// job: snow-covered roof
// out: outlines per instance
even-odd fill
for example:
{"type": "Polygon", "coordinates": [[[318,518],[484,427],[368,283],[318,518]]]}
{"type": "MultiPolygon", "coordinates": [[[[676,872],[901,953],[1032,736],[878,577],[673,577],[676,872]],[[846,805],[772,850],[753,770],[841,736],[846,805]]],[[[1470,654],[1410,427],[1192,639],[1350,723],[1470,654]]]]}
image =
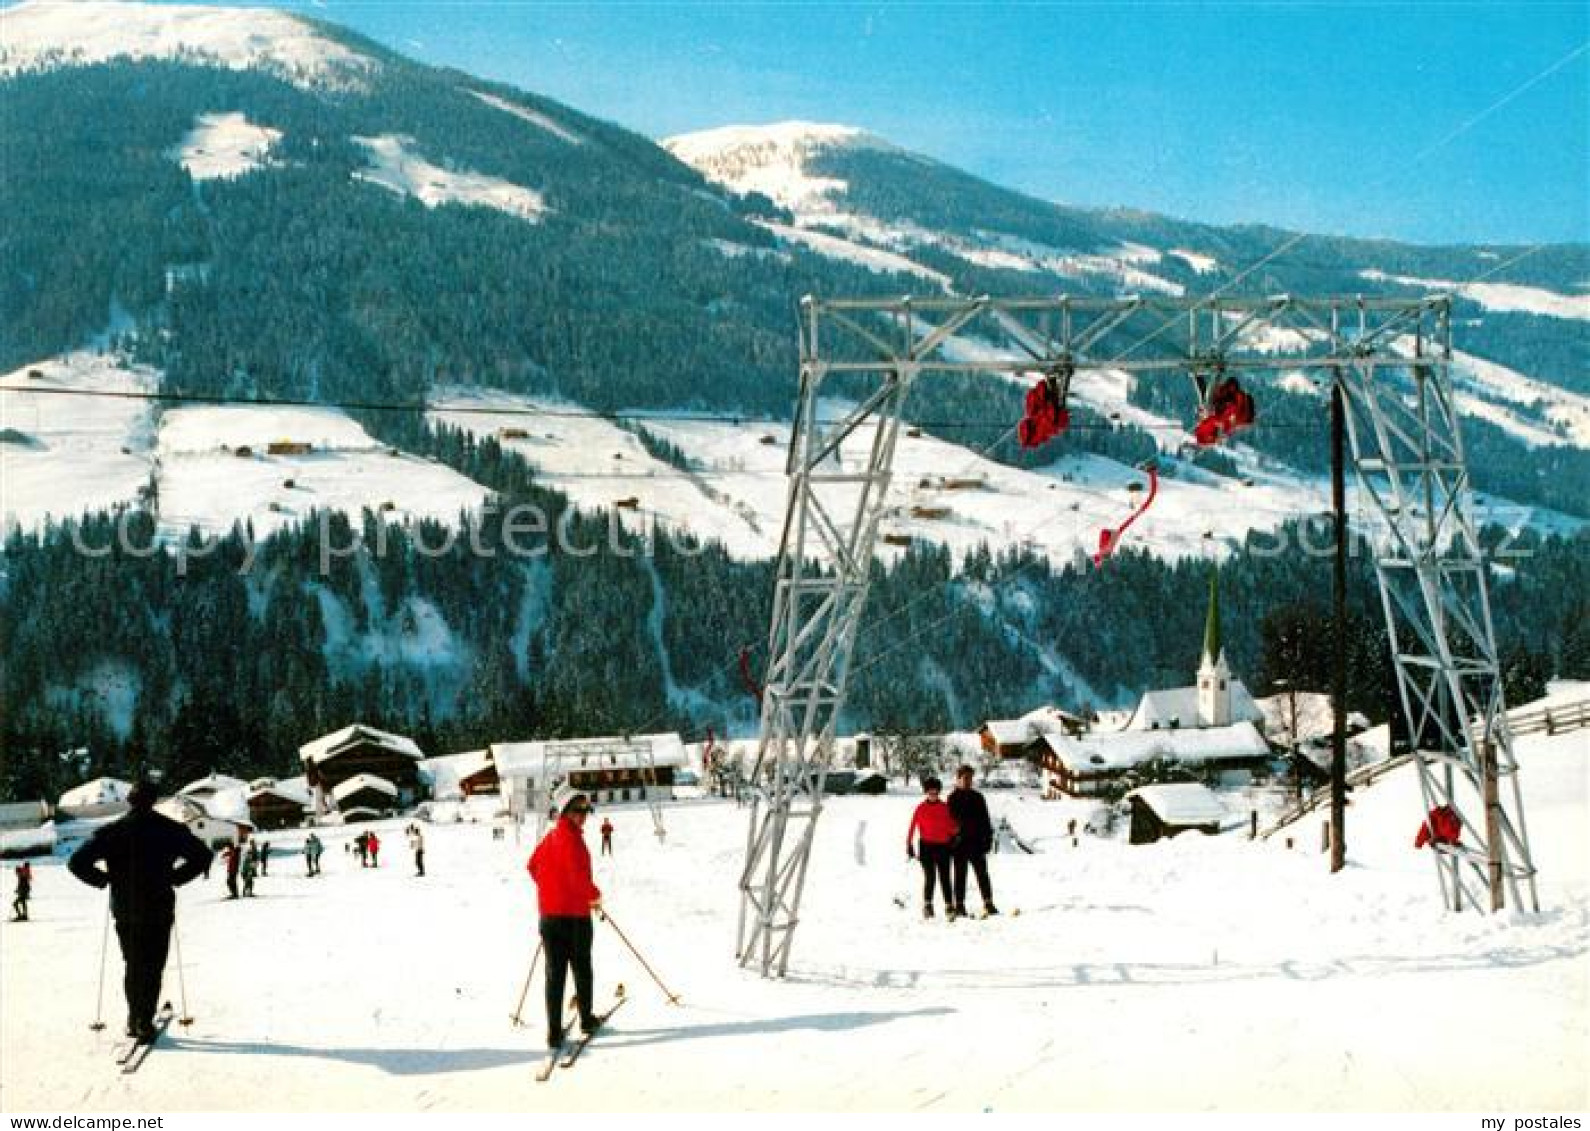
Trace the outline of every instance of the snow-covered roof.
{"type": "MultiPolygon", "coordinates": [[[[1145,692],[1128,725],[1129,730],[1151,730],[1156,724],[1160,727],[1193,727],[1198,725],[1198,690],[1196,685],[1178,688],[1145,692]]],[[[1232,679],[1229,684],[1231,718],[1235,721],[1261,722],[1265,718],[1241,679],[1232,679]]]]}
{"type": "Polygon", "coordinates": [[[1079,716],[1069,713],[1051,705],[1043,705],[1024,714],[1021,718],[1032,725],[1037,733],[1048,733],[1060,730],[1069,725],[1074,726],[1083,721],[1079,716]]]}
{"type": "Polygon", "coordinates": [[[1058,734],[1043,735],[1043,740],[1059,761],[1072,773],[1102,773],[1127,769],[1160,758],[1191,763],[1203,763],[1266,757],[1270,749],[1252,723],[1244,721],[1227,727],[1194,729],[1135,730],[1087,734],[1075,737],[1058,734]]]}
{"type": "Polygon", "coordinates": [[[459,783],[493,765],[491,752],[484,749],[424,759],[419,765],[419,777],[430,789],[432,796],[439,799],[459,796],[461,791],[459,783]]]}
{"type": "Polygon", "coordinates": [[[1012,719],[987,720],[983,726],[997,745],[1003,746],[1024,744],[1033,740],[1035,733],[1033,725],[1028,719],[1012,719]]]}
{"type": "Polygon", "coordinates": [[[161,800],[155,807],[156,811],[182,823],[200,828],[205,826],[228,825],[238,828],[254,828],[253,823],[247,814],[246,807],[240,812],[231,809],[218,813],[204,800],[179,794],[161,800]]]}
{"type": "Polygon", "coordinates": [[[399,792],[396,786],[385,779],[373,774],[361,773],[352,777],[338,785],[332,792],[333,797],[339,802],[348,797],[369,789],[397,798],[399,792]]]}
{"type": "Polygon", "coordinates": [[[108,777],[100,777],[78,786],[62,794],[56,808],[69,810],[101,805],[125,804],[132,785],[122,780],[108,777]]]}
{"type": "Polygon", "coordinates": [[[1217,795],[1206,786],[1196,783],[1165,783],[1142,787],[1127,794],[1127,798],[1140,798],[1164,823],[1174,825],[1202,825],[1220,822],[1226,815],[1226,810],[1217,795]]]}
{"type": "Polygon", "coordinates": [[[557,770],[567,772],[600,768],[682,767],[688,764],[683,743],[676,732],[624,737],[620,736],[572,740],[495,743],[488,748],[501,778],[536,777],[544,773],[547,762],[552,762],[557,770]]]}
{"type": "Polygon", "coordinates": [[[246,800],[250,803],[262,797],[273,796],[297,805],[306,806],[311,802],[307,787],[299,787],[290,782],[272,782],[268,784],[257,784],[250,787],[246,794],[246,800]]]}
{"type": "Polygon", "coordinates": [[[394,734],[361,724],[352,724],[335,732],[303,744],[299,750],[301,760],[323,762],[336,756],[342,748],[361,738],[375,742],[395,752],[423,761],[423,753],[414,741],[404,736],[394,734]]]}
{"type": "Polygon", "coordinates": [[[191,782],[180,789],[178,793],[184,796],[195,797],[245,787],[247,783],[240,779],[213,772],[204,777],[191,782]]]}

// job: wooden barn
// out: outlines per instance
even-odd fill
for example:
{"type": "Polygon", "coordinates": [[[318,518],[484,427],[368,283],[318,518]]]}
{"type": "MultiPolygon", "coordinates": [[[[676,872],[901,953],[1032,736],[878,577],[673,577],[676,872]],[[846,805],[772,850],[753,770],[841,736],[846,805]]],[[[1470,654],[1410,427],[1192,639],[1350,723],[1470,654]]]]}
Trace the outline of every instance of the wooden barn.
{"type": "Polygon", "coordinates": [[[1142,787],[1127,794],[1126,799],[1131,807],[1129,844],[1146,844],[1192,830],[1208,835],[1216,835],[1227,812],[1219,799],[1210,789],[1198,783],[1166,783],[1142,787]]]}
{"type": "Polygon", "coordinates": [[[309,782],[335,797],[337,787],[359,775],[372,775],[392,785],[397,791],[396,805],[408,805],[418,798],[421,784],[419,765],[423,758],[421,750],[411,739],[359,724],[354,724],[300,746],[300,756],[309,782]]]}
{"type": "Polygon", "coordinates": [[[251,821],[257,829],[268,830],[298,827],[302,825],[309,810],[309,797],[279,783],[260,781],[252,786],[247,795],[247,807],[251,821]]]}
{"type": "Polygon", "coordinates": [[[371,816],[390,813],[396,810],[399,804],[399,788],[392,783],[374,774],[362,773],[342,782],[332,792],[338,811],[343,814],[345,821],[367,814],[371,816]]]}

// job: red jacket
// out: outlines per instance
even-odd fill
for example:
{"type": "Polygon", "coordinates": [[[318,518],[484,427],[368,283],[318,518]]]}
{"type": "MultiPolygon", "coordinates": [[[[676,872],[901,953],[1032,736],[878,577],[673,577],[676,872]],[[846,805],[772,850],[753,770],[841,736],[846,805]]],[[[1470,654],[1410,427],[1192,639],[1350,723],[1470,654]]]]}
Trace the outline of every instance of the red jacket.
{"type": "Polygon", "coordinates": [[[1421,827],[1416,838],[1415,847],[1422,848],[1427,844],[1456,846],[1460,844],[1462,831],[1461,821],[1456,812],[1449,806],[1441,805],[1431,810],[1427,820],[1421,827]]]}
{"type": "Polygon", "coordinates": [[[532,853],[527,868],[538,889],[538,906],[542,917],[589,917],[592,902],[600,900],[601,894],[592,879],[591,858],[581,830],[572,819],[565,817],[560,819],[532,853]]]}
{"type": "Polygon", "coordinates": [[[915,810],[907,836],[907,847],[910,848],[913,834],[918,834],[922,844],[948,845],[957,832],[958,827],[947,806],[943,800],[923,800],[915,810]]]}

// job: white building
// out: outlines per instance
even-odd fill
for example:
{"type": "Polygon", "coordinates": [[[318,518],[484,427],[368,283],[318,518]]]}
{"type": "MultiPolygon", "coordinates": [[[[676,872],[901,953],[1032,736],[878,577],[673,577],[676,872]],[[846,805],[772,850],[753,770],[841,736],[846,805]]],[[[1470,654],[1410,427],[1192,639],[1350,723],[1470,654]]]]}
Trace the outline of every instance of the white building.
{"type": "Polygon", "coordinates": [[[1211,574],[1209,603],[1203,646],[1194,685],[1145,693],[1124,729],[1145,731],[1226,727],[1241,721],[1263,726],[1265,717],[1242,681],[1233,676],[1220,639],[1218,593],[1215,576],[1211,574]]]}
{"type": "Polygon", "coordinates": [[[672,799],[676,772],[688,766],[684,745],[676,733],[555,741],[540,741],[492,744],[488,750],[496,766],[501,791],[507,796],[509,812],[516,815],[533,814],[548,807],[551,792],[564,782],[591,796],[593,801],[607,804],[672,799]]]}

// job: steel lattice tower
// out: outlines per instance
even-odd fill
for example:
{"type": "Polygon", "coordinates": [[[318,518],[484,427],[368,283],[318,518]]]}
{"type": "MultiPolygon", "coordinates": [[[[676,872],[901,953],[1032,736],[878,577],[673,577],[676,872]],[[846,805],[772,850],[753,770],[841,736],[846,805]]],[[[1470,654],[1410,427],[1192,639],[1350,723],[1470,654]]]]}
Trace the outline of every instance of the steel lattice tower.
{"type": "Polygon", "coordinates": [[[1215,376],[1261,371],[1320,371],[1344,393],[1354,477],[1377,522],[1375,565],[1402,704],[1411,723],[1426,809],[1449,804],[1463,820],[1463,844],[1436,846],[1432,853],[1446,904],[1501,907],[1509,890],[1516,905],[1538,906],[1486,585],[1451,383],[1450,298],[1276,298],[815,299],[802,302],[799,400],[787,460],[789,487],[777,568],[752,805],[742,877],[737,953],[741,964],[782,976],[788,964],[835,732],[868,588],[868,571],[885,506],[906,397],[916,380],[934,373],[979,373],[1000,381],[1022,375],[1060,375],[1074,386],[1091,372],[1125,371],[1141,381],[1190,377],[1205,404],[1215,376]],[[962,333],[999,348],[976,350],[945,348],[962,333]]]}

